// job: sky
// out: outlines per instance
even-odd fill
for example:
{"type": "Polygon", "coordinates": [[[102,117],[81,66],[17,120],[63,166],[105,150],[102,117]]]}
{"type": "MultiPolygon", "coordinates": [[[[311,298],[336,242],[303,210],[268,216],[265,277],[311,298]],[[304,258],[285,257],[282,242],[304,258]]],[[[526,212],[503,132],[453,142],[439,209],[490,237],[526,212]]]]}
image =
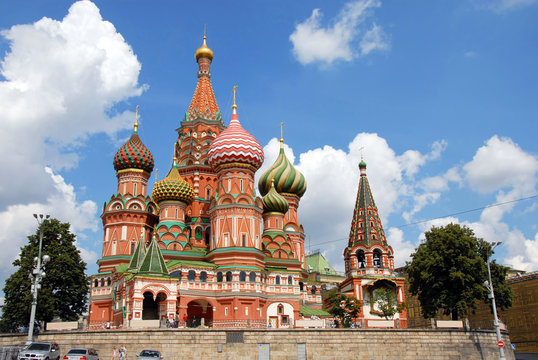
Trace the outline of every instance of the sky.
{"type": "Polygon", "coordinates": [[[488,242],[503,241],[493,256],[499,262],[523,271],[538,271],[538,146],[536,141],[538,112],[538,0],[387,1],[371,0],[343,1],[157,1],[20,1],[0,1],[0,229],[0,284],[13,272],[12,262],[37,226],[33,213],[43,213],[70,223],[89,274],[96,273],[104,236],[100,217],[104,203],[116,190],[117,182],[112,163],[115,152],[131,136],[136,106],[140,105],[140,138],[152,152],[159,172],[154,171],[149,183],[162,179],[170,168],[178,128],[195,90],[198,69],[193,55],[201,43],[205,24],[208,46],[215,52],[211,68],[213,88],[226,126],[231,118],[232,89],[236,84],[239,121],[264,147],[265,163],[257,174],[258,178],[277,157],[281,121],[287,156],[306,177],[308,188],[300,203],[299,217],[305,229],[307,250],[320,250],[337,270],[343,271],[343,251],[347,243],[359,179],[358,163],[363,155],[371,188],[398,267],[403,265],[431,227],[456,222],[471,228],[488,242]]]}

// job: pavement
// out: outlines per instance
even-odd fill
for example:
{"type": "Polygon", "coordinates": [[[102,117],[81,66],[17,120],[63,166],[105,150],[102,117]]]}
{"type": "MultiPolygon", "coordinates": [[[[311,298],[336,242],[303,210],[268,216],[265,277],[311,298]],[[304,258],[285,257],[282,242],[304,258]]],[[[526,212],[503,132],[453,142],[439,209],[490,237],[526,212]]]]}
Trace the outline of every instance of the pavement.
{"type": "Polygon", "coordinates": [[[538,353],[532,352],[517,352],[516,350],[515,354],[516,360],[538,360],[538,353]]]}

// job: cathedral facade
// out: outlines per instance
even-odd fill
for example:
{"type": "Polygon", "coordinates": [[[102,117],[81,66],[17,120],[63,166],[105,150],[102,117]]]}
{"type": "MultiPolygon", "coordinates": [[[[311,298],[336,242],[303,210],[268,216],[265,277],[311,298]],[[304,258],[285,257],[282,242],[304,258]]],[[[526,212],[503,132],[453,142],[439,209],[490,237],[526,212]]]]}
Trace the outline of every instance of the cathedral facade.
{"type": "MultiPolygon", "coordinates": [[[[177,141],[173,144],[174,154],[168,175],[153,186],[152,193],[148,194],[148,182],[154,167],[152,154],[139,137],[137,120],[131,138],[117,151],[113,162],[117,177],[117,192],[104,204],[102,216],[104,233],[102,255],[98,261],[99,272],[91,277],[90,305],[88,323],[89,328],[118,327],[128,328],[141,327],[151,322],[161,324],[165,321],[188,326],[275,328],[293,327],[300,315],[302,306],[322,307],[321,284],[308,283],[308,270],[305,264],[304,230],[298,219],[300,200],[306,190],[305,178],[286,157],[281,137],[279,157],[255,184],[255,174],[265,160],[262,148],[256,139],[241,126],[234,97],[231,121],[225,126],[212,89],[210,67],[214,56],[204,37],[203,44],[195,53],[198,69],[198,80],[193,97],[179,128],[177,141]]],[[[399,300],[403,301],[399,280],[395,278],[392,248],[387,245],[370,193],[371,202],[361,200],[360,216],[356,209],[352,227],[353,239],[345,251],[346,279],[339,287],[341,292],[363,298],[372,287],[387,286],[398,292],[399,300]],[[369,229],[367,240],[362,240],[362,226],[356,228],[355,224],[362,224],[369,229]]],[[[361,316],[368,317],[371,313],[364,310],[361,316]]],[[[358,200],[363,198],[360,185],[358,200]]]]}

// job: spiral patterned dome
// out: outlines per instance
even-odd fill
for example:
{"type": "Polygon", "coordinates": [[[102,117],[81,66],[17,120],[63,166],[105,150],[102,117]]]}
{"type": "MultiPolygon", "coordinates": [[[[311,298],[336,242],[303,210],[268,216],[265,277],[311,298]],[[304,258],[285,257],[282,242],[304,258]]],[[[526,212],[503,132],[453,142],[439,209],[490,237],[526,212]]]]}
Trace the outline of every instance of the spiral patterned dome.
{"type": "Polygon", "coordinates": [[[262,148],[255,138],[242,127],[239,121],[234,107],[231,121],[228,127],[217,136],[210,146],[208,153],[208,163],[215,169],[222,165],[233,163],[242,163],[251,165],[257,170],[263,163],[264,158],[262,148]]]}
{"type": "Polygon", "coordinates": [[[264,195],[268,193],[271,187],[271,181],[274,180],[276,191],[281,194],[284,193],[297,195],[298,197],[302,197],[306,190],[306,181],[303,175],[297,170],[295,168],[288,159],[285,154],[283,144],[283,140],[280,141],[280,153],[275,162],[260,178],[258,185],[259,190],[262,195],[264,195]]]}
{"type": "Polygon", "coordinates": [[[192,186],[180,176],[178,166],[174,165],[168,174],[166,178],[156,183],[153,189],[152,194],[153,201],[156,203],[166,200],[172,200],[181,201],[189,205],[194,199],[194,191],[192,186]]]}
{"type": "Polygon", "coordinates": [[[116,171],[127,169],[140,169],[151,173],[154,166],[153,156],[149,150],[143,143],[135,130],[128,141],[116,152],[113,163],[116,171]]]}
{"type": "Polygon", "coordinates": [[[268,193],[262,198],[263,208],[263,213],[272,212],[278,212],[284,214],[288,211],[289,205],[286,199],[281,195],[277,192],[274,186],[274,180],[271,184],[271,187],[268,193]]]}

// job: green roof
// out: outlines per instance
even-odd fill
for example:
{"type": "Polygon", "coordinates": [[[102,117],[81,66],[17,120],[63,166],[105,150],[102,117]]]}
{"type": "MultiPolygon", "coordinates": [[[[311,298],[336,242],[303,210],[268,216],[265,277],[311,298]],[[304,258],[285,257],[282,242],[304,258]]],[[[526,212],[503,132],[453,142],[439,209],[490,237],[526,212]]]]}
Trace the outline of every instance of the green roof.
{"type": "Polygon", "coordinates": [[[334,269],[319,251],[312,254],[306,256],[306,261],[307,269],[311,269],[313,272],[317,272],[321,274],[334,275],[338,275],[334,269]],[[326,271],[326,268],[329,268],[329,271],[326,271]]]}
{"type": "Polygon", "coordinates": [[[314,315],[320,317],[332,317],[333,315],[323,310],[315,309],[305,305],[301,305],[300,310],[300,315],[305,316],[310,316],[314,315]]]}
{"type": "Polygon", "coordinates": [[[116,272],[121,273],[126,273],[128,268],[129,264],[120,264],[120,265],[115,266],[116,272]]]}
{"type": "Polygon", "coordinates": [[[130,262],[127,271],[137,272],[146,254],[146,248],[145,243],[143,238],[141,238],[138,243],[130,262]]]}
{"type": "Polygon", "coordinates": [[[210,268],[214,269],[217,268],[217,265],[209,262],[192,260],[179,260],[175,259],[167,262],[167,266],[170,270],[171,269],[182,266],[189,267],[210,268]]]}
{"type": "Polygon", "coordinates": [[[139,267],[139,271],[138,274],[157,275],[168,276],[168,271],[162,255],[155,239],[152,240],[142,263],[139,267]]]}

